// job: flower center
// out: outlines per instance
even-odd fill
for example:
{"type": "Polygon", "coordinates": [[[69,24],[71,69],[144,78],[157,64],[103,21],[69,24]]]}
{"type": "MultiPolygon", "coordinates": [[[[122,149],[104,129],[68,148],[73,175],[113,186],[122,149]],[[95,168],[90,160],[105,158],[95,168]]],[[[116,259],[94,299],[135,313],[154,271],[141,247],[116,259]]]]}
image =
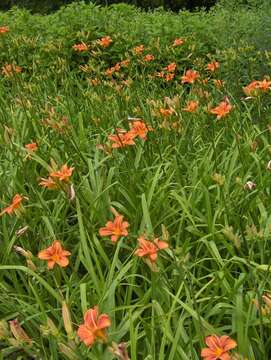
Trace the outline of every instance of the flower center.
{"type": "Polygon", "coordinates": [[[215,351],[215,355],[217,356],[221,356],[223,352],[223,349],[219,348],[218,347],[215,351]]]}

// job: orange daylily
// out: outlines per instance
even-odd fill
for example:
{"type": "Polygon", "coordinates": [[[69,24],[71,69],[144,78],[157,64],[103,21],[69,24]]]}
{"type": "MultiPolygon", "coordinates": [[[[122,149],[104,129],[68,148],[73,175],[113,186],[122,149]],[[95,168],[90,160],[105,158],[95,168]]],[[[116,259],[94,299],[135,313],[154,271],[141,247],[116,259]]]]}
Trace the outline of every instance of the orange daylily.
{"type": "Polygon", "coordinates": [[[123,221],[123,215],[121,215],[117,214],[113,222],[109,221],[107,222],[105,227],[100,228],[99,232],[100,236],[106,236],[106,237],[110,236],[113,243],[116,243],[119,238],[123,236],[123,237],[128,236],[128,233],[127,228],[129,227],[129,223],[127,221],[123,221]]]}
{"type": "Polygon", "coordinates": [[[26,144],[25,147],[28,151],[32,151],[33,152],[38,150],[38,146],[36,142],[34,142],[32,143],[26,144]]]}
{"type": "Polygon", "coordinates": [[[258,87],[261,91],[265,92],[269,90],[270,90],[271,86],[271,81],[269,81],[266,79],[265,79],[261,81],[258,81],[258,87]]]}
{"type": "Polygon", "coordinates": [[[43,250],[38,253],[38,257],[39,259],[48,261],[48,269],[53,269],[55,264],[59,265],[61,267],[66,267],[69,263],[69,261],[67,257],[71,255],[71,253],[70,252],[63,249],[61,244],[60,241],[56,240],[48,248],[43,250]]]}
{"type": "Polygon", "coordinates": [[[160,240],[156,237],[153,241],[149,241],[144,238],[144,236],[140,236],[138,239],[139,244],[139,248],[135,251],[135,255],[141,257],[146,257],[152,262],[156,262],[158,255],[158,251],[164,249],[168,248],[168,243],[160,240]]]}
{"type": "Polygon", "coordinates": [[[7,26],[1,26],[0,29],[0,34],[6,33],[9,32],[9,27],[7,26]]]}
{"type": "Polygon", "coordinates": [[[82,43],[73,45],[72,48],[76,51],[80,52],[87,51],[89,48],[89,46],[83,42],[82,43]]]}
{"type": "Polygon", "coordinates": [[[174,72],[175,71],[177,66],[175,62],[171,63],[167,66],[165,68],[166,71],[170,72],[174,72]]]}
{"type": "Polygon", "coordinates": [[[244,93],[248,96],[255,96],[259,94],[259,90],[263,92],[266,92],[270,90],[271,86],[271,81],[269,81],[266,79],[265,79],[261,81],[254,80],[249,84],[243,88],[244,93]]]}
{"type": "Polygon", "coordinates": [[[131,125],[130,123],[130,128],[131,128],[130,132],[134,134],[135,138],[137,136],[143,139],[144,141],[146,138],[147,134],[149,131],[153,131],[153,129],[147,125],[146,124],[146,123],[140,120],[135,120],[137,121],[133,121],[131,125]]]}
{"type": "Polygon", "coordinates": [[[192,84],[193,83],[199,78],[199,74],[198,71],[192,70],[187,70],[185,74],[185,75],[182,76],[182,82],[183,84],[186,83],[192,84]]]}
{"type": "Polygon", "coordinates": [[[130,59],[124,59],[126,60],[122,60],[120,63],[120,65],[124,67],[128,67],[130,63],[130,59]]]}
{"type": "Polygon", "coordinates": [[[210,110],[210,113],[217,115],[217,119],[219,119],[227,115],[232,109],[232,105],[231,105],[226,101],[222,101],[218,106],[210,110]]]}
{"type": "Polygon", "coordinates": [[[87,310],[84,316],[84,324],[80,325],[78,329],[77,334],[80,339],[86,346],[91,347],[94,343],[96,339],[101,340],[99,341],[105,342],[107,338],[106,333],[106,328],[111,327],[111,320],[107,314],[99,314],[98,306],[96,306],[91,309],[87,310]]]}
{"type": "Polygon", "coordinates": [[[199,101],[196,101],[193,100],[189,101],[186,105],[186,107],[181,110],[188,112],[192,112],[191,113],[196,111],[198,107],[199,103],[199,101]]]}
{"type": "Polygon", "coordinates": [[[152,54],[148,54],[144,57],[144,61],[149,62],[154,60],[155,59],[153,55],[152,54]]]}
{"type": "Polygon", "coordinates": [[[73,172],[74,168],[71,167],[70,169],[67,165],[68,164],[64,164],[61,168],[60,170],[51,172],[50,175],[50,177],[57,178],[61,181],[68,182],[70,177],[71,177],[73,172]]]}
{"type": "Polygon", "coordinates": [[[50,177],[46,178],[48,179],[44,178],[41,178],[41,182],[40,180],[39,185],[45,188],[51,189],[55,189],[58,188],[58,184],[50,177]]]}
{"type": "Polygon", "coordinates": [[[113,142],[112,147],[113,148],[119,148],[124,147],[130,145],[135,145],[134,139],[135,135],[131,132],[127,132],[123,133],[118,132],[117,134],[112,134],[108,136],[108,139],[113,142]]]}
{"type": "Polygon", "coordinates": [[[166,117],[170,116],[175,112],[173,108],[163,109],[165,108],[160,108],[159,111],[162,116],[166,117]]]}
{"type": "Polygon", "coordinates": [[[212,62],[208,64],[207,63],[206,69],[212,72],[216,71],[220,66],[220,63],[216,61],[214,61],[212,62]]]}
{"type": "Polygon", "coordinates": [[[173,47],[179,46],[183,44],[184,42],[184,40],[180,38],[176,38],[178,39],[175,39],[173,43],[173,47]]]}
{"type": "Polygon", "coordinates": [[[110,36],[107,36],[103,37],[96,42],[101,46],[105,48],[109,46],[110,46],[110,45],[112,42],[113,41],[110,36]]]}
{"type": "Polygon", "coordinates": [[[7,64],[2,67],[2,74],[8,77],[9,77],[15,73],[20,73],[22,72],[22,68],[19,66],[18,66],[11,64],[7,64]]]}
{"type": "Polygon", "coordinates": [[[133,52],[137,55],[141,54],[144,50],[144,45],[140,44],[142,45],[139,45],[133,48],[133,52]]]}
{"type": "Polygon", "coordinates": [[[28,200],[28,198],[24,196],[19,195],[21,194],[17,194],[13,197],[12,202],[8,207],[4,208],[0,214],[1,217],[4,213],[6,213],[10,215],[17,209],[20,207],[23,200],[28,200]]]}
{"type": "Polygon", "coordinates": [[[175,75],[174,73],[170,73],[165,75],[165,80],[168,82],[174,79],[175,75]]]}
{"type": "Polygon", "coordinates": [[[224,83],[224,81],[220,79],[214,79],[213,81],[215,86],[218,88],[219,88],[223,87],[224,83]]]}
{"type": "Polygon", "coordinates": [[[201,350],[201,357],[205,359],[206,360],[231,360],[231,356],[229,353],[229,351],[237,346],[237,343],[228,336],[223,336],[219,337],[217,335],[213,335],[206,337],[205,342],[208,347],[201,350]]]}

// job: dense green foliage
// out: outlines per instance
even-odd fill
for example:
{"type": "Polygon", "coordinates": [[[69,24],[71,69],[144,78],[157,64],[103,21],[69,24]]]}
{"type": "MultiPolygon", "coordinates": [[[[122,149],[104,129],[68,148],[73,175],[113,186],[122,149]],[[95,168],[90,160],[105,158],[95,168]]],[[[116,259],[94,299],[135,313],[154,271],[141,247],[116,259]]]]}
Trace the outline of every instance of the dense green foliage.
{"type": "MultiPolygon", "coordinates": [[[[142,7],[146,9],[150,8],[163,7],[168,9],[177,10],[184,8],[189,9],[194,9],[197,7],[203,7],[208,8],[215,4],[216,0],[121,0],[98,0],[93,2],[97,4],[108,5],[121,2],[142,7]]],[[[61,6],[65,5],[75,0],[42,0],[44,1],[36,0],[1,0],[0,6],[0,10],[5,10],[9,9],[13,6],[17,6],[26,8],[36,12],[44,13],[56,10],[61,6]]]]}
{"type": "Polygon", "coordinates": [[[0,346],[2,359],[113,360],[106,344],[95,343],[90,350],[75,336],[86,310],[98,304],[103,313],[109,314],[112,323],[108,331],[108,343],[126,341],[131,360],[199,360],[205,336],[212,334],[229,336],[237,342],[234,360],[269,360],[271,351],[270,334],[270,305],[265,305],[262,295],[271,293],[270,267],[271,263],[270,234],[271,230],[270,175],[271,140],[270,123],[271,98],[269,86],[257,95],[247,96],[242,88],[254,80],[271,79],[271,9],[267,6],[248,9],[217,6],[209,12],[183,12],[174,14],[160,10],[146,12],[125,4],[102,7],[82,3],[70,5],[48,16],[32,15],[27,11],[16,9],[0,14],[0,170],[0,346]],[[131,117],[143,119],[150,129],[146,140],[136,138],[134,145],[112,149],[109,136],[121,128],[128,131],[132,123],[131,117]],[[158,237],[168,242],[169,248],[158,252],[157,272],[134,253],[141,235],[149,238],[158,237]],[[70,253],[69,265],[48,270],[46,262],[36,257],[40,251],[50,246],[57,238],[70,253]],[[123,237],[114,245],[108,237],[100,236],[99,229],[114,218],[111,206],[129,222],[129,236],[123,237]],[[46,189],[38,183],[65,163],[74,168],[72,176],[56,188],[46,189]],[[223,100],[232,105],[231,111],[219,120],[211,111],[223,100]],[[9,320],[17,319],[33,343],[10,331],[9,320]],[[10,214],[5,210],[16,193],[24,196],[22,205],[10,214]],[[199,72],[200,78],[192,84],[183,83],[182,78],[188,68],[199,72]],[[162,77],[171,63],[177,64],[170,82],[162,77]],[[184,110],[188,101],[198,101],[198,109],[191,113],[184,110]],[[70,310],[71,324],[61,311],[64,299],[70,310]],[[98,40],[109,35],[112,40],[108,47],[102,47],[98,40]],[[218,61],[220,66],[212,73],[206,65],[218,61]],[[24,146],[36,142],[37,150],[32,152],[24,146]],[[143,44],[143,54],[136,54],[135,47],[143,44]],[[179,46],[173,46],[175,38],[184,40],[179,46]],[[77,44],[85,46],[85,51],[78,51],[77,44]]]}

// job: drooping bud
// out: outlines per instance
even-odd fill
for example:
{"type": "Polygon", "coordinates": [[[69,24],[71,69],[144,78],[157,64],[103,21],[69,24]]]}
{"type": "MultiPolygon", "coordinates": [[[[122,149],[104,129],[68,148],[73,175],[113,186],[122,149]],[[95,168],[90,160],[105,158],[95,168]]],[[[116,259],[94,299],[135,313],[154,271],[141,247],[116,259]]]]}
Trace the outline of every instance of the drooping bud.
{"type": "Polygon", "coordinates": [[[64,301],[63,300],[62,307],[62,316],[65,330],[69,338],[73,338],[73,328],[70,313],[67,303],[64,301]]]}
{"type": "Polygon", "coordinates": [[[15,339],[20,342],[25,343],[26,343],[31,346],[32,344],[32,340],[26,333],[19,323],[17,319],[15,319],[10,321],[9,320],[10,329],[15,339]]]}
{"type": "Polygon", "coordinates": [[[118,344],[114,342],[112,342],[112,346],[107,349],[120,360],[130,360],[126,347],[126,343],[122,342],[123,343],[118,344]]]}

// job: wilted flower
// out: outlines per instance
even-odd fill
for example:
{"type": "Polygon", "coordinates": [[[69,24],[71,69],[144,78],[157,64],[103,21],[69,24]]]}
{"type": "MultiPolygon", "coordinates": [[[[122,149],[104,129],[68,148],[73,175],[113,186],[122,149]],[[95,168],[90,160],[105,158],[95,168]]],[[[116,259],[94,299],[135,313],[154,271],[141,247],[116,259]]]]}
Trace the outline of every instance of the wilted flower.
{"type": "Polygon", "coordinates": [[[237,346],[237,343],[228,336],[222,336],[220,337],[216,335],[212,335],[205,338],[205,342],[208,347],[201,350],[201,357],[205,359],[206,360],[230,360],[231,358],[229,351],[237,346]]]}
{"type": "Polygon", "coordinates": [[[251,181],[247,181],[245,185],[244,184],[244,189],[249,190],[254,190],[256,187],[256,183],[255,183],[251,181]]]}
{"type": "Polygon", "coordinates": [[[57,240],[55,240],[52,245],[48,247],[49,248],[43,250],[38,253],[38,258],[42,260],[46,260],[48,263],[48,269],[53,269],[55,264],[59,265],[61,267],[66,267],[69,263],[69,261],[67,257],[71,255],[71,253],[70,252],[63,249],[61,243],[57,240]]]}
{"type": "Polygon", "coordinates": [[[84,323],[78,327],[77,335],[79,336],[80,340],[84,342],[86,346],[91,347],[96,340],[97,339],[103,342],[105,342],[107,338],[106,333],[106,328],[111,327],[111,322],[109,316],[106,314],[99,314],[98,305],[93,308],[88,310],[84,315],[84,323]]]}
{"type": "Polygon", "coordinates": [[[109,351],[120,360],[130,360],[126,347],[126,343],[123,342],[118,344],[114,342],[112,342],[112,346],[110,348],[109,346],[109,351]]]}

